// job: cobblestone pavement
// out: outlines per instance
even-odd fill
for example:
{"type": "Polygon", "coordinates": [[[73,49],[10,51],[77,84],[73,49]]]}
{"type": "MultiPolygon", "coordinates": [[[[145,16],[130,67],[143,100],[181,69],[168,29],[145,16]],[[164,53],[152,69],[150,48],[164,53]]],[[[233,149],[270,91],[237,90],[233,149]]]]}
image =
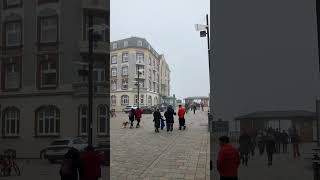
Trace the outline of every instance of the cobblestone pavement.
{"type": "Polygon", "coordinates": [[[167,132],[164,130],[159,133],[154,133],[153,119],[151,114],[144,114],[141,123],[141,128],[136,128],[132,129],[126,128],[122,128],[122,122],[127,121],[127,114],[117,114],[117,118],[112,118],[111,123],[111,180],[133,179],[140,180],[171,180],[186,179],[209,180],[209,134],[207,130],[207,111],[197,111],[195,115],[190,113],[186,115],[187,130],[183,131],[178,131],[178,123],[176,118],[173,132],[167,132]]]}

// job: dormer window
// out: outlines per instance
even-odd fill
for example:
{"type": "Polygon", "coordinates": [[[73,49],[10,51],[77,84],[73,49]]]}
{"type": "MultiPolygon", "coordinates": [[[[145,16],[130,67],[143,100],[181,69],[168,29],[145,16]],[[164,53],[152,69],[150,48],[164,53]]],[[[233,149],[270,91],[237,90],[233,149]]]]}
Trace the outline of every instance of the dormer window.
{"type": "Polygon", "coordinates": [[[124,47],[128,47],[128,41],[124,41],[124,47]]]}
{"type": "Polygon", "coordinates": [[[137,41],[137,46],[142,47],[142,41],[140,40],[137,41]]]}

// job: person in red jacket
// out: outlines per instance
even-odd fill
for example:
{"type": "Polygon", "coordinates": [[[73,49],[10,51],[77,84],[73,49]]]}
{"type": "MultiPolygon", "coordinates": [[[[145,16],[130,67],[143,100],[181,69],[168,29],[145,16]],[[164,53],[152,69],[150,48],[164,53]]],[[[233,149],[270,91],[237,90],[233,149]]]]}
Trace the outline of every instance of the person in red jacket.
{"type": "Polygon", "coordinates": [[[80,180],[98,180],[101,176],[101,168],[102,160],[101,155],[94,151],[94,149],[92,146],[88,146],[86,149],[86,150],[82,156],[81,157],[80,162],[81,160],[80,176],[80,180]]]}
{"type": "Polygon", "coordinates": [[[184,130],[186,129],[185,121],[185,117],[184,117],[186,112],[184,107],[181,106],[183,105],[179,105],[178,113],[179,121],[179,130],[181,130],[183,126],[184,130]]]}
{"type": "Polygon", "coordinates": [[[220,146],[220,150],[218,155],[217,164],[217,169],[219,172],[220,176],[220,180],[238,180],[238,170],[240,163],[240,158],[239,151],[229,143],[229,137],[225,136],[223,136],[219,138],[220,146]]]}
{"type": "Polygon", "coordinates": [[[140,126],[140,122],[142,115],[143,111],[139,108],[138,107],[135,111],[135,117],[137,121],[136,129],[137,128],[141,127],[140,126]]]}

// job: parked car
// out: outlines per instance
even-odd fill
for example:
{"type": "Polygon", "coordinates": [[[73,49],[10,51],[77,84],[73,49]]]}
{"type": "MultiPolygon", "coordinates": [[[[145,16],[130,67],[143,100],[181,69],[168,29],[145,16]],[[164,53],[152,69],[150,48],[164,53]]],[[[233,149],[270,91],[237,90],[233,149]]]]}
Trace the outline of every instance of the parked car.
{"type": "Polygon", "coordinates": [[[141,107],[141,108],[143,112],[143,114],[151,114],[155,111],[155,107],[153,106],[143,106],[145,107],[141,107]]]}
{"type": "Polygon", "coordinates": [[[122,110],[127,113],[133,108],[133,109],[137,109],[137,106],[135,105],[128,105],[122,110]]]}
{"type": "Polygon", "coordinates": [[[44,158],[49,160],[48,161],[51,163],[53,163],[58,160],[63,160],[64,156],[68,151],[72,147],[80,151],[81,152],[83,152],[88,145],[88,143],[84,140],[81,138],[65,138],[63,139],[57,139],[50,143],[50,145],[46,147],[44,154],[44,158]]]}

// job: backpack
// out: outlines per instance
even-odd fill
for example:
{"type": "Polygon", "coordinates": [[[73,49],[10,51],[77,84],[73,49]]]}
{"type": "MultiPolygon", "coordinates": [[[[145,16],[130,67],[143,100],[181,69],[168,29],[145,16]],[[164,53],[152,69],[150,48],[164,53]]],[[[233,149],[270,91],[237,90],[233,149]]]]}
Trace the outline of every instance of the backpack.
{"type": "Polygon", "coordinates": [[[61,176],[72,176],[73,174],[73,164],[71,159],[67,159],[63,160],[63,161],[61,165],[60,172],[61,176]]]}

